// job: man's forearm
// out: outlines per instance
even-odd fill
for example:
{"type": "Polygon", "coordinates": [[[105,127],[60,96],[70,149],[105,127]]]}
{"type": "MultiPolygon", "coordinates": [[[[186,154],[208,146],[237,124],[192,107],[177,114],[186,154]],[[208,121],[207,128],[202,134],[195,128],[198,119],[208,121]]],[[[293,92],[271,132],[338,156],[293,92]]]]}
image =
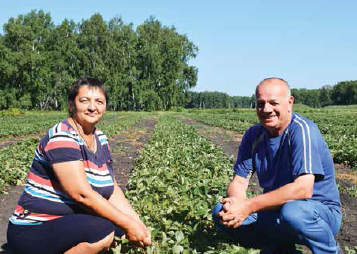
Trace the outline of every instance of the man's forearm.
{"type": "Polygon", "coordinates": [[[314,175],[306,175],[300,177],[292,183],[287,184],[273,191],[263,194],[254,197],[247,200],[252,211],[253,212],[275,209],[275,208],[293,200],[301,200],[311,198],[312,194],[312,190],[314,181],[314,175]]]}
{"type": "Polygon", "coordinates": [[[246,199],[246,192],[244,188],[242,187],[243,188],[238,188],[234,187],[234,188],[231,187],[232,183],[233,182],[231,182],[228,187],[227,192],[227,196],[230,197],[235,197],[239,199],[239,200],[243,200],[246,199]]]}
{"type": "Polygon", "coordinates": [[[235,197],[240,200],[242,200],[246,199],[246,191],[248,187],[249,181],[250,180],[236,175],[235,176],[231,182],[229,184],[227,190],[227,196],[230,197],[235,197]]]}

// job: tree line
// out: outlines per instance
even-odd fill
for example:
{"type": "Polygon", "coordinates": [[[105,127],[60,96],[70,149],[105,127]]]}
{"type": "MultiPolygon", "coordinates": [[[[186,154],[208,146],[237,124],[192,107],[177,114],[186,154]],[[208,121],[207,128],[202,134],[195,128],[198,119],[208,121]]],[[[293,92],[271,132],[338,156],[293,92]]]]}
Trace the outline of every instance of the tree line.
{"type": "Polygon", "coordinates": [[[338,82],[335,86],[326,85],[319,89],[291,89],[291,92],[295,99],[295,103],[299,103],[307,105],[315,108],[328,106],[333,105],[350,105],[357,104],[357,79],[352,81],[344,81],[338,82]]]}
{"type": "Polygon", "coordinates": [[[109,98],[108,107],[113,110],[167,110],[176,106],[186,106],[188,99],[188,90],[196,85],[198,69],[189,65],[189,61],[197,56],[198,48],[186,35],[178,33],[175,27],[162,26],[161,22],[152,17],[134,29],[133,24],[127,24],[120,18],[116,17],[106,22],[100,14],[94,14],[88,19],[78,23],[65,19],[58,25],[54,24],[49,13],[34,10],[27,14],[10,19],[3,25],[4,33],[0,37],[0,109],[4,109],[16,107],[26,109],[64,109],[67,103],[66,92],[73,81],[79,77],[84,76],[97,77],[105,83],[108,91],[109,98]]]}
{"type": "Polygon", "coordinates": [[[190,91],[188,94],[188,101],[185,107],[188,108],[253,108],[255,101],[255,96],[248,97],[250,96],[229,96],[228,94],[220,92],[211,92],[207,91],[203,92],[194,92],[190,91]]]}
{"type": "MultiPolygon", "coordinates": [[[[294,97],[295,103],[304,104],[316,108],[334,105],[350,105],[357,104],[357,80],[352,81],[342,81],[333,86],[329,85],[326,85],[319,89],[308,89],[302,88],[300,89],[292,88],[291,93],[294,97]]],[[[229,96],[228,94],[219,92],[188,92],[188,102],[185,107],[190,108],[255,108],[255,95],[250,96],[229,96]]]]}
{"type": "MultiPolygon", "coordinates": [[[[65,19],[58,25],[54,24],[49,13],[34,10],[29,13],[10,19],[3,25],[4,33],[0,35],[0,109],[16,108],[27,109],[65,109],[67,104],[67,90],[75,79],[82,76],[98,77],[106,84],[109,97],[108,108],[112,110],[168,110],[174,107],[205,108],[254,107],[255,96],[230,96],[226,93],[214,92],[193,92],[189,90],[197,84],[198,68],[189,65],[189,61],[197,56],[198,48],[187,36],[179,33],[174,26],[168,28],[152,17],[134,29],[133,23],[126,24],[119,16],[105,22],[100,14],[94,14],[89,19],[76,23],[74,21],[65,19]]],[[[333,86],[327,85],[319,89],[292,89],[292,94],[295,98],[295,103],[301,103],[313,107],[322,107],[330,105],[342,105],[357,104],[357,81],[342,81],[333,86]]]]}

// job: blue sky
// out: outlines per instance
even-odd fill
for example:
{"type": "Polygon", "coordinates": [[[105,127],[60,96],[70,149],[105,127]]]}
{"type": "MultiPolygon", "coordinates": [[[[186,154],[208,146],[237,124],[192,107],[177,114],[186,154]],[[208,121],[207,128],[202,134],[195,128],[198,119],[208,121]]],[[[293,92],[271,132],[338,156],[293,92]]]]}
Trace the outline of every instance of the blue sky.
{"type": "Polygon", "coordinates": [[[357,1],[302,0],[298,1],[242,1],[236,0],[216,1],[204,0],[157,1],[133,0],[129,1],[115,0],[88,1],[52,0],[18,0],[8,1],[2,0],[0,10],[0,26],[6,23],[10,17],[16,17],[21,14],[25,14],[34,9],[41,9],[50,13],[55,24],[59,24],[65,18],[78,22],[89,17],[95,13],[100,13],[106,21],[116,16],[121,16],[125,23],[132,23],[136,26],[141,24],[152,15],[166,26],[175,26],[179,32],[188,36],[199,48],[199,55],[189,63],[199,68],[198,84],[193,91],[219,91],[234,95],[249,96],[253,94],[256,84],[264,78],[275,76],[286,79],[293,88],[320,88],[325,84],[333,85],[340,81],[357,79],[357,1]]]}

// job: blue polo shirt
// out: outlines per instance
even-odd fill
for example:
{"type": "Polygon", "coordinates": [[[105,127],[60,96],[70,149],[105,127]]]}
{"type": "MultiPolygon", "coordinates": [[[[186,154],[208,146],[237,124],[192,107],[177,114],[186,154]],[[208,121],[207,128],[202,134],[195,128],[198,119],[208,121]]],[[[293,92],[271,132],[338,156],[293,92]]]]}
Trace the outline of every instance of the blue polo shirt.
{"type": "Polygon", "coordinates": [[[340,200],[335,178],[333,160],[327,145],[322,136],[318,128],[314,122],[294,112],[293,111],[291,122],[281,135],[277,137],[270,138],[266,129],[260,124],[256,124],[246,131],[241,142],[236,163],[234,166],[234,173],[245,178],[256,171],[259,182],[265,193],[273,190],[292,182],[301,175],[306,174],[315,174],[315,180],[312,199],[326,204],[330,204],[340,206],[340,200]]]}

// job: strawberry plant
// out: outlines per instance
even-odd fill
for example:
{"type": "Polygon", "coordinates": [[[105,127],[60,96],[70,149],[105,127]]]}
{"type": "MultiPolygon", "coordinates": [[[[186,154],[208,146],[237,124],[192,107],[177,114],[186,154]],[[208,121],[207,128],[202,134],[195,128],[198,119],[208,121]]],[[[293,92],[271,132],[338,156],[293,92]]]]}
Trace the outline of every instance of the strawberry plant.
{"type": "Polygon", "coordinates": [[[183,124],[177,120],[168,116],[162,116],[156,126],[154,134],[151,140],[145,147],[135,165],[134,171],[130,182],[129,189],[126,194],[136,209],[141,215],[145,222],[152,230],[153,245],[144,249],[129,249],[126,242],[121,242],[116,250],[117,253],[124,250],[129,253],[248,253],[245,249],[221,239],[215,232],[211,216],[211,209],[225,194],[227,185],[233,174],[232,168],[233,160],[227,156],[211,142],[198,135],[194,128],[183,124]]]}
{"type": "Polygon", "coordinates": [[[27,174],[33,159],[35,150],[39,140],[34,138],[32,139],[28,139],[9,146],[4,148],[0,150],[0,161],[2,162],[0,165],[0,193],[3,191],[5,186],[14,185],[18,185],[22,183],[26,180],[27,174]]]}

